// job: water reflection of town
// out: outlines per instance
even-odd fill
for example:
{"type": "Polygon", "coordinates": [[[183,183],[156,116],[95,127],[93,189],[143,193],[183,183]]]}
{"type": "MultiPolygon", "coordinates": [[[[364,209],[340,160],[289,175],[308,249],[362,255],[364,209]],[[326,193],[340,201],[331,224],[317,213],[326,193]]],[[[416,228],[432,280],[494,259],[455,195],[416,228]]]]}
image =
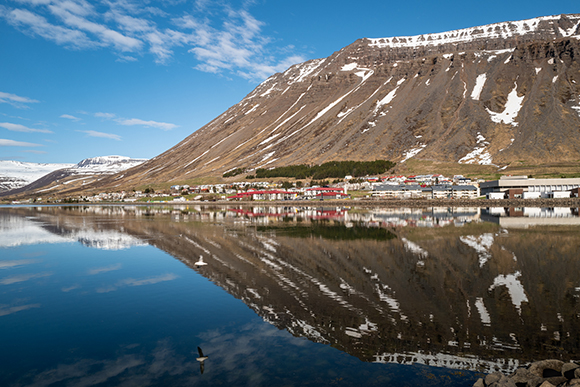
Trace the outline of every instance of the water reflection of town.
{"type": "Polygon", "coordinates": [[[551,226],[580,225],[579,208],[559,207],[542,208],[536,207],[512,207],[510,208],[490,208],[482,210],[482,219],[486,221],[494,222],[506,228],[525,228],[535,226],[551,226]]]}
{"type": "Polygon", "coordinates": [[[187,219],[187,216],[198,217],[202,220],[209,220],[219,218],[231,217],[248,221],[259,224],[266,224],[277,221],[294,222],[330,220],[344,223],[347,228],[355,224],[371,227],[441,227],[450,225],[461,226],[467,223],[480,221],[480,208],[462,207],[436,207],[420,209],[404,208],[386,208],[360,209],[348,207],[284,207],[280,206],[230,207],[224,212],[204,213],[201,207],[181,206],[171,211],[187,219]]]}
{"type": "Polygon", "coordinates": [[[7,210],[11,216],[17,215],[47,230],[65,235],[78,234],[80,230],[116,231],[149,243],[169,253],[241,300],[266,321],[297,336],[336,347],[365,361],[427,364],[451,368],[485,371],[510,371],[523,363],[544,358],[577,359],[580,355],[580,259],[577,254],[580,244],[579,229],[553,226],[507,229],[496,222],[485,222],[488,218],[529,220],[577,218],[578,210],[551,209],[527,210],[461,208],[395,209],[380,208],[364,209],[337,207],[152,207],[110,206],[67,208],[51,207],[7,210]],[[207,265],[196,267],[201,255],[207,265]],[[534,217],[531,213],[546,215],[534,217]]]}

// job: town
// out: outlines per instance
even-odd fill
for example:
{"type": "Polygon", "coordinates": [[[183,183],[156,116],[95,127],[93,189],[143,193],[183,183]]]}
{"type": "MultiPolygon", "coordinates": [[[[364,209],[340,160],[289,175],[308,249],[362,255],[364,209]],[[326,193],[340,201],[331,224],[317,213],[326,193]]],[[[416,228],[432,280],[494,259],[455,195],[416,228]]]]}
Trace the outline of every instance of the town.
{"type": "Polygon", "coordinates": [[[405,176],[371,176],[360,178],[349,176],[331,183],[327,181],[304,183],[300,181],[293,183],[288,182],[246,181],[218,184],[195,185],[172,185],[167,189],[155,190],[151,187],[141,191],[102,192],[91,196],[82,196],[62,198],[45,198],[40,197],[11,202],[14,204],[25,203],[74,203],[123,202],[134,203],[222,201],[268,201],[313,200],[412,199],[508,199],[571,198],[579,198],[580,178],[558,178],[538,179],[525,176],[503,176],[498,180],[486,181],[482,179],[472,180],[461,175],[446,177],[440,174],[428,174],[405,176]]]}

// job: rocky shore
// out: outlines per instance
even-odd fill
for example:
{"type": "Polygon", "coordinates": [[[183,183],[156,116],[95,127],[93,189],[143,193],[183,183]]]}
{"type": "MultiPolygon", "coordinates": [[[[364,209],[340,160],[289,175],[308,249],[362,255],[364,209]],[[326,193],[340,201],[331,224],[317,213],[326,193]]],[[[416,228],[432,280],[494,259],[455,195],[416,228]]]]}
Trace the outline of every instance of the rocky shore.
{"type": "Polygon", "coordinates": [[[526,367],[518,368],[515,372],[510,375],[506,375],[499,372],[495,372],[477,380],[473,387],[571,387],[573,386],[580,387],[580,364],[573,362],[565,362],[558,360],[551,359],[532,363],[526,367]]]}

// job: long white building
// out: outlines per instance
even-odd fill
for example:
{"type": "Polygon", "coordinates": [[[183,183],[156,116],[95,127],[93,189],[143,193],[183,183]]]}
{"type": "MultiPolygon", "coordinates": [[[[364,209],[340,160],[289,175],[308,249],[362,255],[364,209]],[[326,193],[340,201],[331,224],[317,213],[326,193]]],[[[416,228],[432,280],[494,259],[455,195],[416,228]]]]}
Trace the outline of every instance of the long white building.
{"type": "Polygon", "coordinates": [[[554,192],[571,191],[572,189],[580,187],[580,178],[559,178],[541,179],[529,178],[526,176],[503,176],[498,180],[488,181],[480,184],[481,195],[485,195],[492,192],[505,192],[510,189],[523,189],[524,192],[536,192],[540,193],[542,197],[547,197],[554,192]]]}

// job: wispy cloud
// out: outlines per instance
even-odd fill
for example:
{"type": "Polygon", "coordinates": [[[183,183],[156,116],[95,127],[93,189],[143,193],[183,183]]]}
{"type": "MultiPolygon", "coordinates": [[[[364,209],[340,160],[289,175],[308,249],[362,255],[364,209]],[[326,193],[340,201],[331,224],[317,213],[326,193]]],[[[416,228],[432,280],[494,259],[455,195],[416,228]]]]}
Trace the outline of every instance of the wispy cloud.
{"type": "Polygon", "coordinates": [[[119,141],[121,140],[121,136],[115,134],[100,132],[91,130],[88,130],[84,131],[78,131],[81,132],[86,133],[88,136],[102,138],[106,138],[115,140],[119,141]]]}
{"type": "Polygon", "coordinates": [[[110,113],[98,112],[93,115],[98,118],[112,119],[116,117],[116,115],[112,113],[110,113]]]}
{"type": "Polygon", "coordinates": [[[19,260],[14,260],[0,261],[0,270],[3,269],[7,269],[16,268],[25,265],[32,264],[40,262],[40,260],[32,259],[23,259],[19,260]]]}
{"type": "Polygon", "coordinates": [[[29,132],[48,133],[53,133],[52,131],[45,129],[36,129],[27,127],[23,125],[4,122],[2,122],[1,124],[0,122],[0,127],[4,128],[11,131],[20,132],[29,132]]]}
{"type": "Polygon", "coordinates": [[[64,118],[69,119],[75,121],[79,121],[82,119],[68,114],[63,114],[59,117],[62,118],[64,118]]]}
{"type": "Polygon", "coordinates": [[[162,275],[140,279],[127,278],[119,281],[114,285],[107,286],[96,289],[97,293],[106,293],[118,290],[120,288],[126,286],[140,286],[156,284],[161,282],[172,281],[180,277],[175,274],[171,273],[167,273],[162,275]]]}
{"type": "Polygon", "coordinates": [[[0,316],[4,316],[12,314],[21,311],[27,310],[33,308],[38,308],[42,305],[38,304],[29,304],[25,305],[15,306],[10,307],[5,305],[0,305],[0,316]]]}
{"type": "MultiPolygon", "coordinates": [[[[25,97],[23,97],[13,94],[2,92],[0,92],[0,103],[7,103],[19,108],[24,108],[29,107],[25,104],[38,103],[39,101],[25,97]]],[[[0,17],[2,14],[2,10],[0,7],[0,17]]]]}
{"type": "Polygon", "coordinates": [[[93,268],[88,271],[89,276],[90,275],[94,275],[104,273],[106,272],[118,270],[122,268],[122,264],[115,264],[117,265],[112,265],[104,267],[93,268]]]}
{"type": "Polygon", "coordinates": [[[34,147],[43,146],[40,144],[16,141],[8,139],[0,139],[0,146],[6,146],[25,147],[34,147]]]}
{"type": "Polygon", "coordinates": [[[5,285],[10,285],[16,283],[23,282],[34,279],[40,278],[47,277],[52,275],[52,273],[36,273],[34,274],[26,274],[8,277],[7,277],[0,279],[0,284],[5,285]]]}
{"type": "Polygon", "coordinates": [[[61,291],[66,293],[67,292],[81,288],[82,287],[78,284],[75,284],[70,286],[61,288],[61,291]]]}
{"type": "Polygon", "coordinates": [[[49,153],[45,151],[33,150],[22,150],[21,152],[27,153],[38,154],[46,154],[49,153]]]}
{"type": "MultiPolygon", "coordinates": [[[[160,8],[144,7],[140,3],[124,0],[101,2],[98,7],[84,0],[19,0],[15,9],[0,5],[0,18],[4,18],[8,23],[26,34],[38,36],[69,48],[80,49],[110,48],[116,52],[120,61],[135,61],[147,51],[152,55],[156,63],[167,64],[171,62],[177,49],[184,49],[191,53],[196,62],[194,68],[201,71],[213,73],[227,73],[253,80],[261,80],[275,72],[284,70],[291,65],[306,60],[300,55],[292,55],[293,47],[278,48],[273,44],[274,40],[262,31],[265,24],[250,13],[249,8],[255,2],[245,1],[238,9],[226,2],[198,0],[193,7],[183,8],[189,10],[171,14],[160,8]]],[[[178,8],[167,1],[162,3],[169,12],[178,8]]]]}
{"type": "Polygon", "coordinates": [[[134,118],[132,119],[121,119],[117,120],[118,124],[129,126],[140,125],[142,126],[158,128],[164,130],[170,130],[178,127],[178,125],[163,122],[149,121],[134,118]]]}

